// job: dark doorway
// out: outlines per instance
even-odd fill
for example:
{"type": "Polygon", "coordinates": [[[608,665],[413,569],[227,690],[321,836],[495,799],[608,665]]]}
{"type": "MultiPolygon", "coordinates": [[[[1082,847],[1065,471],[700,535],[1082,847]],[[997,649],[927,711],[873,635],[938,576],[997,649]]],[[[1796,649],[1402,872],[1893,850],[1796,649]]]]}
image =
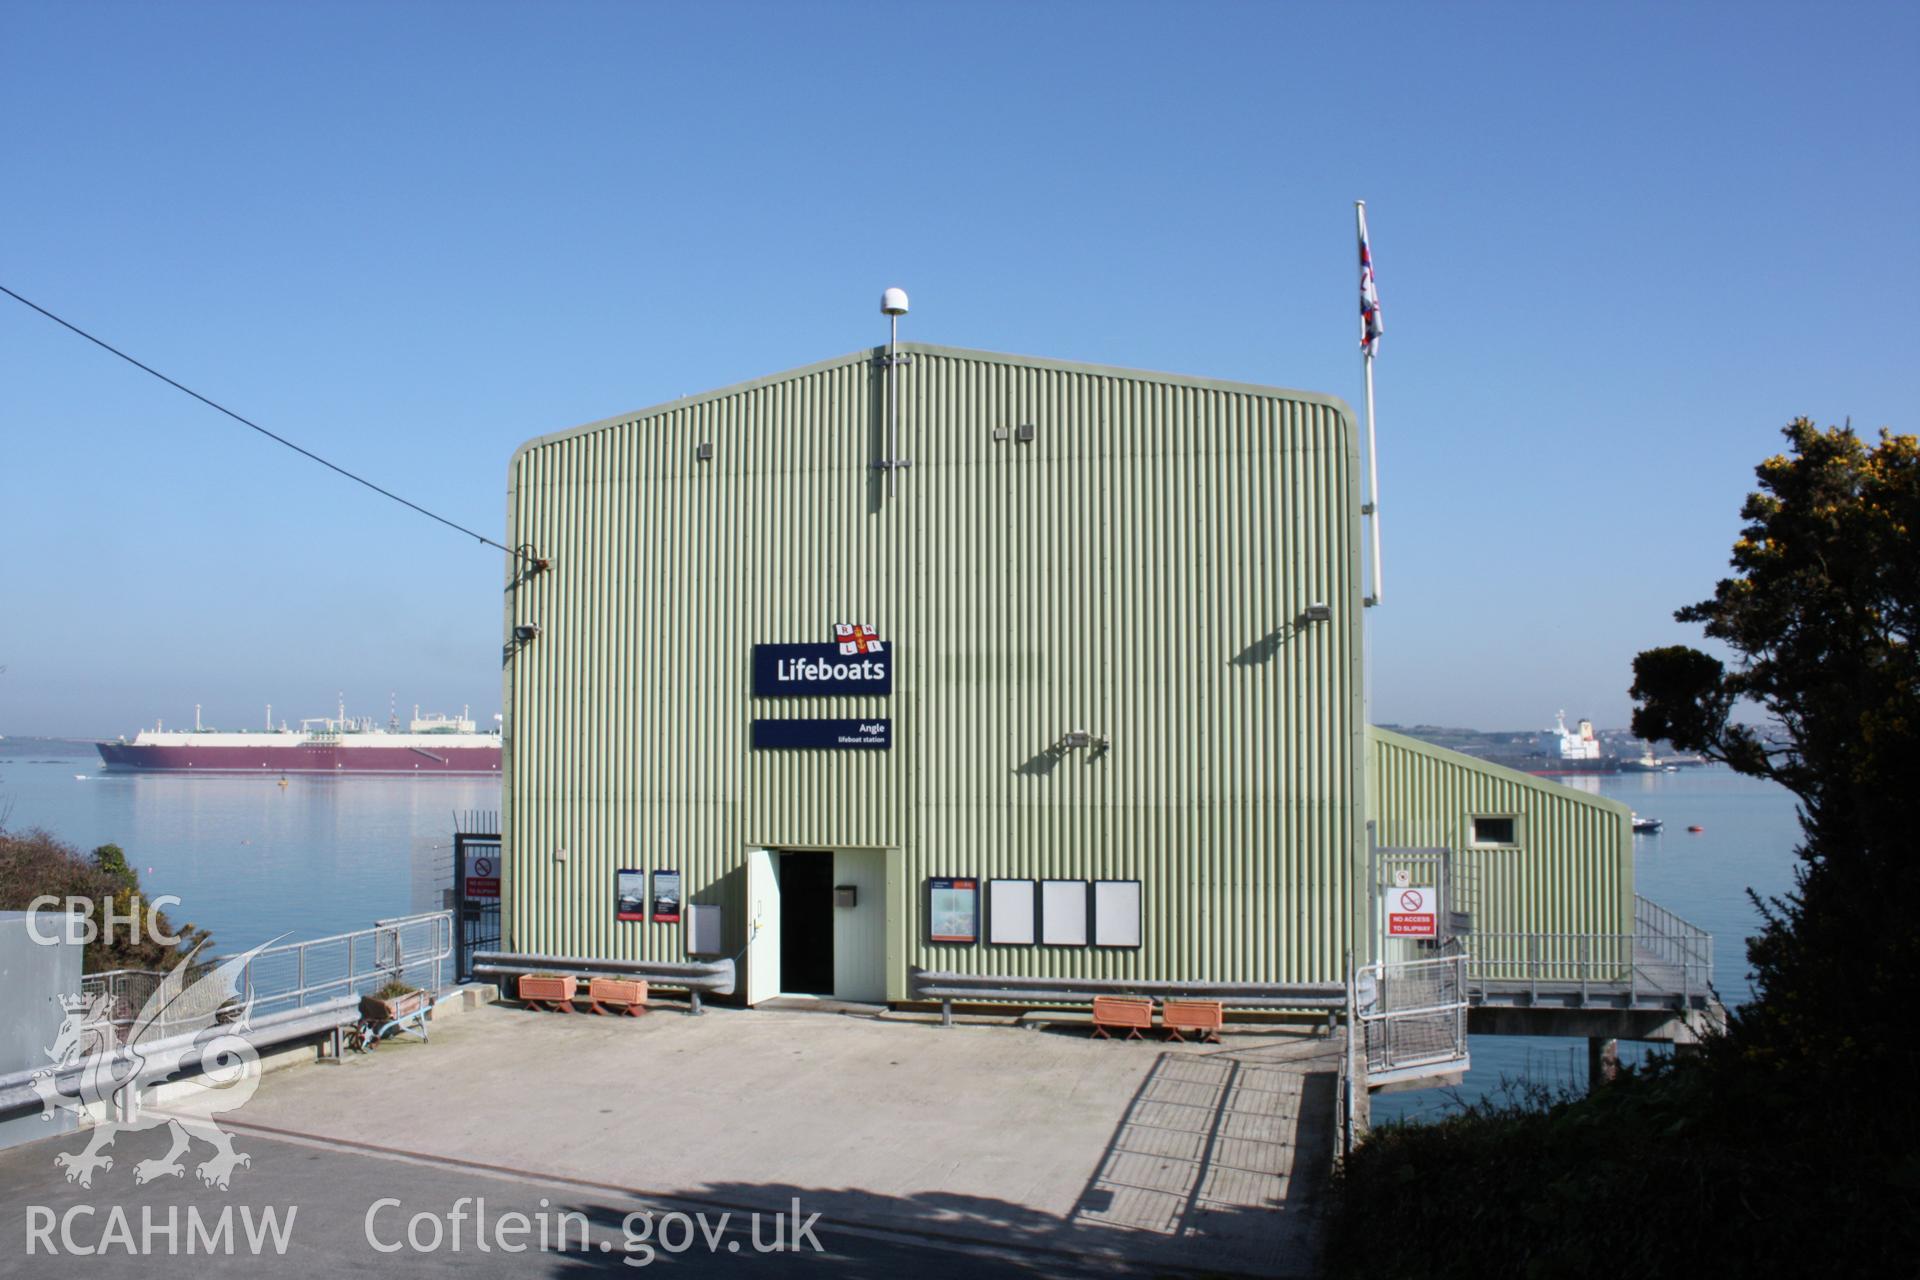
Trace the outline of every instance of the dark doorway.
{"type": "Polygon", "coordinates": [[[781,984],[783,992],[832,995],[834,986],[833,921],[833,856],[827,852],[788,852],[780,857],[781,945],[781,984]]]}

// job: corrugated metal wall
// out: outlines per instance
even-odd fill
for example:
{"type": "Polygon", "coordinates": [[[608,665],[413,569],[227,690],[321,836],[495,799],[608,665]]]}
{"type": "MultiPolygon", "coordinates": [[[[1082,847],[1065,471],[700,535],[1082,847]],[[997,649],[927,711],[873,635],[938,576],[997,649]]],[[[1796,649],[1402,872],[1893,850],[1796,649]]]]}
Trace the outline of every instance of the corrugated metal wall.
{"type": "Polygon", "coordinates": [[[1334,979],[1354,921],[1353,871],[1364,856],[1360,793],[1359,512],[1352,418],[1337,401],[1309,394],[911,345],[902,377],[898,494],[884,491],[885,374],[868,352],[530,443],[512,460],[509,531],[553,560],[552,570],[508,592],[507,624],[537,622],[543,634],[507,658],[506,925],[512,946],[574,954],[678,956],[677,930],[613,920],[612,873],[620,866],[684,870],[690,900],[724,902],[729,934],[741,945],[740,859],[748,846],[889,848],[905,883],[905,963],[986,972],[1260,979],[1334,979]],[[929,946],[921,920],[927,875],[1142,880],[1147,944],[1138,951],[929,946]],[[828,640],[835,621],[872,621],[896,649],[892,698],[752,699],[752,644],[828,640]],[[754,716],[892,717],[892,751],[751,752],[746,739],[754,716]],[[1047,753],[1071,728],[1111,738],[1109,752],[1047,753]],[[1334,607],[1331,623],[1293,622],[1315,600],[1334,607]]]}
{"type": "Polygon", "coordinates": [[[1448,847],[1454,851],[1455,883],[1467,896],[1458,904],[1472,912],[1474,935],[1631,933],[1634,925],[1631,811],[1620,802],[1482,761],[1385,730],[1368,729],[1368,810],[1381,845],[1392,847],[1448,847]],[[1511,847],[1474,847],[1469,823],[1472,815],[1517,816],[1516,844],[1511,847]]]}

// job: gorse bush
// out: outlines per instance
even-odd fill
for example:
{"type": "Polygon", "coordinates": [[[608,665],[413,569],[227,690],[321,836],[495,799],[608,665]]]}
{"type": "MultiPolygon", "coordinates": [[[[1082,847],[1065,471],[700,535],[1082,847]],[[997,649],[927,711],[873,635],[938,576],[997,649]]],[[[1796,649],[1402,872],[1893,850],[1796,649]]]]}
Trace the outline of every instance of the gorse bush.
{"type": "MultiPolygon", "coordinates": [[[[190,924],[177,926],[148,902],[136,874],[117,845],[103,845],[90,856],[38,829],[22,832],[0,831],[0,910],[26,911],[35,898],[50,896],[60,901],[53,911],[64,912],[68,898],[90,901],[94,936],[83,951],[83,968],[87,973],[124,968],[165,971],[208,934],[190,924]],[[110,908],[117,922],[110,935],[106,921],[110,908]],[[178,946],[154,940],[173,936],[181,938],[178,946]],[[123,923],[131,915],[135,924],[123,923]]],[[[40,926],[43,933],[54,931],[51,923],[40,926]]]]}
{"type": "Polygon", "coordinates": [[[1337,1184],[1326,1262],[1332,1275],[1363,1275],[1913,1274],[1920,1254],[1920,1039],[1907,1008],[1920,981],[1920,855],[1915,836],[1920,735],[1920,441],[1883,432],[1877,444],[1800,418],[1785,429],[1790,451],[1761,463],[1726,577],[1710,598],[1676,612],[1733,652],[1735,665],[1683,645],[1645,651],[1634,662],[1635,732],[1784,785],[1798,797],[1803,835],[1792,893],[1756,903],[1763,928],[1747,945],[1756,996],[1693,1056],[1660,1060],[1582,1098],[1510,1097],[1434,1124],[1383,1128],[1347,1160],[1337,1184]]]}

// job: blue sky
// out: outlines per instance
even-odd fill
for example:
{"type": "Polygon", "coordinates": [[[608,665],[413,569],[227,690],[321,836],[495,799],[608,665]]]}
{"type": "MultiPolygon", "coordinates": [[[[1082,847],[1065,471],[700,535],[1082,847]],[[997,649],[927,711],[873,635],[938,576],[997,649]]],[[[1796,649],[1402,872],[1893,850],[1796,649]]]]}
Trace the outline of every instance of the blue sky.
{"type": "MultiPolygon", "coordinates": [[[[526,437],[852,350],[882,336],[877,291],[896,282],[914,294],[906,335],[924,341],[1274,383],[1359,397],[1351,201],[1367,198],[1388,330],[1377,367],[1388,601],[1371,616],[1375,719],[1498,727],[1545,724],[1557,708],[1624,724],[1632,653],[1689,636],[1670,611],[1707,594],[1722,570],[1752,470],[1793,415],[1914,431],[1920,100],[1914,6],[1626,5],[25,5],[0,7],[0,281],[288,436],[490,535],[501,530],[506,458],[526,437]]],[[[10,534],[0,626],[0,733],[118,734],[163,717],[234,725],[325,711],[343,690],[352,709],[498,707],[499,555],[324,473],[0,297],[0,504],[10,534]]]]}

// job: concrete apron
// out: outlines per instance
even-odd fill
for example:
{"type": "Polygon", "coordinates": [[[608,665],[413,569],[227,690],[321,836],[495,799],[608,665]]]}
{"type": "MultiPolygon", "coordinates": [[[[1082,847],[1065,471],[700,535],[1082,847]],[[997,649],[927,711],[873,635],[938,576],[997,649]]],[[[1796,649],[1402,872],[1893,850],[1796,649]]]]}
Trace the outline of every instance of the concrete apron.
{"type": "Polygon", "coordinates": [[[1224,1047],[1109,1041],[998,1026],[936,1026],[804,1013],[714,1009],[695,1019],[667,1007],[638,1020],[538,1013],[490,1005],[440,1024],[430,1045],[390,1042],[369,1057],[284,1071],[258,1093],[230,1127],[666,1200],[746,1210],[820,1212],[823,1233],[837,1223],[927,1238],[1192,1269],[1272,1275],[1312,1273],[1315,1206],[1331,1159],[1338,1043],[1294,1034],[1231,1035],[1224,1047]]]}

